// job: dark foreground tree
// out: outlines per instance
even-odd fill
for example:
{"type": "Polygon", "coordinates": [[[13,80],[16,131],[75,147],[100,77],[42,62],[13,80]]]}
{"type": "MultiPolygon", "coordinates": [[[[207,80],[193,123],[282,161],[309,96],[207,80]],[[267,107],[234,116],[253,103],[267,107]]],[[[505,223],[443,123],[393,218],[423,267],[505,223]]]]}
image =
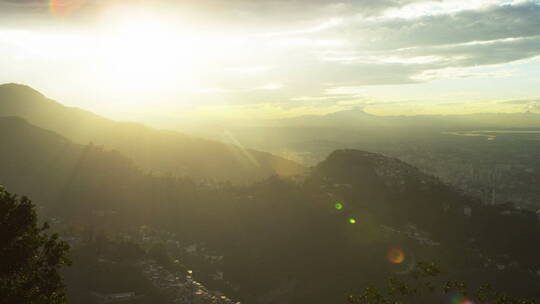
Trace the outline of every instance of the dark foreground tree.
{"type": "Polygon", "coordinates": [[[49,235],[44,231],[48,229],[48,225],[38,226],[35,208],[31,201],[25,197],[20,198],[8,192],[0,185],[0,303],[7,303],[55,304],[66,302],[65,287],[59,269],[70,262],[66,256],[69,247],[66,243],[59,240],[57,234],[49,235]]]}

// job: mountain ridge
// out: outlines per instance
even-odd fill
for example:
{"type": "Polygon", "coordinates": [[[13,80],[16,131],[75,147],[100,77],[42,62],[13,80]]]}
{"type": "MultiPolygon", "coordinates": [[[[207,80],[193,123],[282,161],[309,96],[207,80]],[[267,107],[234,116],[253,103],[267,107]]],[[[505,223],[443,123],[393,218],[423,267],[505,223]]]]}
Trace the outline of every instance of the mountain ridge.
{"type": "Polygon", "coordinates": [[[380,127],[397,128],[405,126],[419,128],[425,127],[427,125],[438,130],[448,128],[471,129],[483,124],[486,128],[502,128],[533,127],[540,128],[540,114],[531,112],[515,113],[482,113],[460,114],[430,114],[406,115],[384,116],[374,115],[367,112],[362,109],[355,108],[348,110],[343,110],[322,115],[308,115],[272,121],[271,125],[275,126],[279,125],[288,126],[304,126],[308,127],[313,126],[332,126],[337,128],[350,127],[380,127]]]}
{"type": "Polygon", "coordinates": [[[67,107],[46,97],[28,86],[15,84],[0,85],[0,116],[20,116],[33,125],[56,132],[76,143],[85,144],[92,142],[121,152],[133,160],[141,169],[158,173],[192,177],[198,179],[209,179],[221,181],[246,182],[255,179],[265,178],[274,174],[287,176],[303,174],[304,168],[295,162],[267,153],[225,144],[215,141],[188,136],[180,132],[154,129],[138,123],[118,122],[78,108],[67,107]]]}

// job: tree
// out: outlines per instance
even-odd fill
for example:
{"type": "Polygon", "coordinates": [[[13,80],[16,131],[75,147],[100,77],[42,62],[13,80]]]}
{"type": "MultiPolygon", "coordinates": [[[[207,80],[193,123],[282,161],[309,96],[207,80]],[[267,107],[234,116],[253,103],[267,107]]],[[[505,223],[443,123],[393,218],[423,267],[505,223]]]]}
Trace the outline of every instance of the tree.
{"type": "Polygon", "coordinates": [[[57,234],[50,235],[45,232],[49,228],[46,222],[40,228],[37,223],[37,217],[34,204],[26,197],[20,198],[8,192],[0,185],[0,296],[2,303],[14,303],[49,304],[66,303],[66,296],[64,283],[59,271],[61,267],[71,263],[66,255],[69,249],[68,244],[59,240],[57,234]]]}
{"type": "Polygon", "coordinates": [[[493,290],[490,284],[484,284],[477,288],[475,292],[470,292],[465,282],[455,280],[447,281],[437,281],[436,278],[442,273],[438,266],[434,263],[419,262],[408,280],[395,277],[388,278],[388,286],[387,290],[380,289],[375,287],[366,287],[359,295],[350,295],[346,298],[350,304],[394,304],[417,303],[421,302],[431,303],[440,301],[441,296],[451,293],[455,293],[454,300],[458,303],[483,303],[506,304],[536,304],[536,299],[519,298],[513,297],[501,292],[493,290]],[[426,297],[432,297],[426,302],[426,297]]]}

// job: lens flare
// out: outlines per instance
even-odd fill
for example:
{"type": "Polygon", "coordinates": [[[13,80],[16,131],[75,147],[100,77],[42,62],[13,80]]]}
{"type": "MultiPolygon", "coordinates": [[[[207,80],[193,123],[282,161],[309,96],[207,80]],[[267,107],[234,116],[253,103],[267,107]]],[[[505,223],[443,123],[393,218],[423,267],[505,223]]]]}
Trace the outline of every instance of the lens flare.
{"type": "Polygon", "coordinates": [[[402,249],[396,248],[391,248],[387,253],[387,257],[388,261],[394,264],[398,264],[402,263],[405,259],[405,255],[402,249]]]}
{"type": "Polygon", "coordinates": [[[52,15],[57,16],[64,16],[72,13],[83,5],[87,1],[85,0],[48,0],[49,4],[49,10],[52,15]]]}
{"type": "Polygon", "coordinates": [[[341,203],[336,203],[335,205],[335,209],[338,210],[342,210],[343,208],[343,204],[341,203]]]}
{"type": "Polygon", "coordinates": [[[351,218],[347,221],[351,224],[355,224],[356,223],[356,219],[352,218],[351,218]]]}
{"type": "Polygon", "coordinates": [[[451,300],[451,304],[475,304],[474,302],[461,295],[454,295],[451,300]]]}
{"type": "Polygon", "coordinates": [[[409,273],[415,269],[416,265],[416,260],[413,254],[409,253],[407,256],[407,260],[400,264],[398,264],[402,266],[394,272],[398,273],[396,274],[404,275],[409,273]]]}

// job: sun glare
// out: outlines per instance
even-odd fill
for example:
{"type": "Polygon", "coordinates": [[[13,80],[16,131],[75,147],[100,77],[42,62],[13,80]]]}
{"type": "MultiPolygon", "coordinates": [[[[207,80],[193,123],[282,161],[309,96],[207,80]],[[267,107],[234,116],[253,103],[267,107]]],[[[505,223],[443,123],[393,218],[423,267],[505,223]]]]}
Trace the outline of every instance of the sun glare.
{"type": "Polygon", "coordinates": [[[182,30],[182,26],[177,22],[149,12],[131,7],[114,7],[107,11],[103,18],[103,22],[100,48],[102,68],[104,68],[107,79],[117,85],[124,85],[130,88],[135,88],[139,85],[149,88],[160,89],[166,87],[192,87],[196,85],[196,76],[194,72],[197,65],[204,60],[206,44],[199,40],[194,33],[182,30]]]}

